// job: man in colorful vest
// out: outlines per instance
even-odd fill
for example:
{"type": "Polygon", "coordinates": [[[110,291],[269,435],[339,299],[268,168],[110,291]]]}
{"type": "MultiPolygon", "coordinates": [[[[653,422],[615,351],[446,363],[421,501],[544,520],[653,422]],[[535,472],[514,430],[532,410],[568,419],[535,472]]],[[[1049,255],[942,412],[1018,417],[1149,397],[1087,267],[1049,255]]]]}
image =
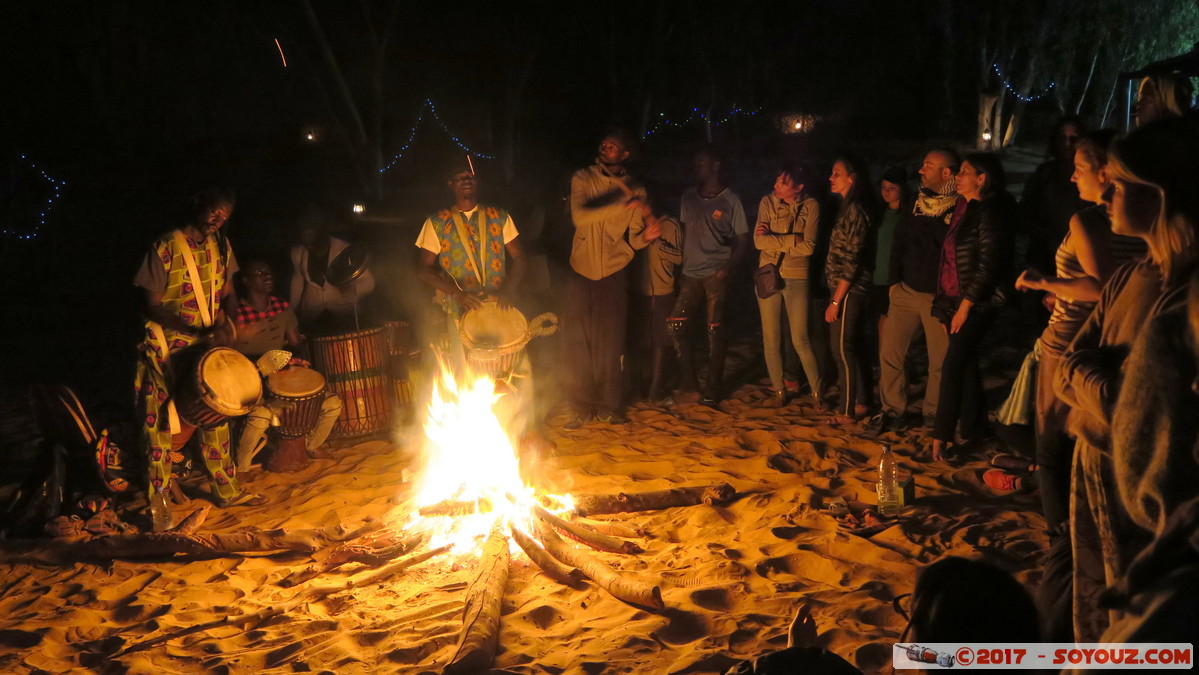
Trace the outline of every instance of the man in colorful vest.
{"type": "MultiPolygon", "coordinates": [[[[236,200],[231,191],[211,189],[195,194],[186,204],[185,225],[160,237],[149,250],[133,282],[145,292],[145,334],[140,347],[135,383],[137,410],[142,415],[144,444],[148,459],[150,511],[156,531],[172,526],[172,514],[167,500],[174,462],[182,461],[181,447],[187,440],[185,425],[179,421],[172,390],[175,380],[171,358],[199,342],[222,344],[232,341],[233,329],[227,314],[236,304],[231,279],[237,268],[237,260],[220,230],[231,215],[236,200]]],[[[210,430],[198,429],[200,448],[210,480],[212,498],[219,506],[265,503],[262,497],[241,491],[231,454],[229,424],[223,423],[210,430]]]]}
{"type": "Polygon", "coordinates": [[[465,166],[455,166],[447,175],[447,184],[453,195],[454,204],[431,215],[425,221],[416,243],[421,250],[421,259],[417,274],[419,279],[441,293],[439,300],[452,321],[449,332],[456,337],[456,322],[465,311],[479,307],[486,298],[493,297],[503,304],[511,304],[514,292],[524,275],[526,264],[514,222],[506,211],[498,207],[480,204],[477,195],[478,181],[473,171],[465,166]]]}

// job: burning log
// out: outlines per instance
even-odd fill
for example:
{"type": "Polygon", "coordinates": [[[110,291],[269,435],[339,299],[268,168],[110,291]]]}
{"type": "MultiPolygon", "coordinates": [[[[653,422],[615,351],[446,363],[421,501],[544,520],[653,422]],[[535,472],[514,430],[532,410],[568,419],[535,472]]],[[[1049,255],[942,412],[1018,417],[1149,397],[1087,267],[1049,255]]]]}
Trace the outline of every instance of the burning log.
{"type": "Polygon", "coordinates": [[[509,560],[508,540],[503,530],[497,527],[491,533],[485,545],[477,576],[467,591],[462,629],[456,651],[444,672],[448,674],[477,672],[490,667],[498,641],[502,598],[508,574],[509,560]]]}
{"type": "Polygon", "coordinates": [[[419,508],[419,515],[423,517],[458,517],[491,512],[493,507],[490,501],[484,497],[477,500],[447,500],[419,508]]]}
{"type": "Polygon", "coordinates": [[[576,587],[580,585],[584,577],[583,573],[578,569],[561,564],[549,554],[541,544],[515,526],[511,526],[510,530],[512,537],[526,554],[541,570],[545,575],[558,582],[571,587],[576,587]]]}
{"type": "Polygon", "coordinates": [[[736,492],[727,482],[715,485],[671,488],[666,490],[638,493],[619,493],[615,495],[577,495],[574,500],[575,504],[574,513],[581,516],[655,510],[681,506],[690,506],[699,504],[718,505],[730,501],[736,492]]]}
{"type": "Polygon", "coordinates": [[[626,554],[638,554],[644,551],[639,545],[613,536],[600,533],[586,526],[576,523],[572,523],[550,513],[540,506],[535,506],[535,513],[540,518],[568,536],[597,550],[626,554]]]}
{"type": "Polygon", "coordinates": [[[571,521],[589,528],[600,533],[623,538],[648,538],[650,533],[640,526],[632,523],[625,523],[612,521],[590,520],[585,520],[580,518],[576,518],[571,521]]]}
{"type": "Polygon", "coordinates": [[[547,523],[541,520],[538,524],[538,538],[553,557],[566,564],[577,568],[616,598],[632,604],[659,609],[665,608],[659,587],[623,578],[612,568],[582,551],[568,546],[547,523]]]}
{"type": "Polygon", "coordinates": [[[393,546],[375,550],[365,546],[351,543],[344,543],[333,549],[326,560],[303,570],[297,571],[279,580],[276,585],[285,588],[290,588],[335,570],[351,562],[357,562],[372,567],[379,567],[393,559],[414,550],[425,542],[425,534],[418,534],[406,538],[393,546]]]}

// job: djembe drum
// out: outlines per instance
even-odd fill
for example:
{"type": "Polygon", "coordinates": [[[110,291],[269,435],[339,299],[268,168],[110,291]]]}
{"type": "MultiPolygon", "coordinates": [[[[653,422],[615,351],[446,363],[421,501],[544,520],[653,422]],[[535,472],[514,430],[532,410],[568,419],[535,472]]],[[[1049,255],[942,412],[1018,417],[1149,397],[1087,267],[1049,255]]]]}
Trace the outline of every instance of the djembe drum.
{"type": "Polygon", "coordinates": [[[392,416],[391,379],[388,368],[388,353],[385,333],[383,327],[346,334],[310,339],[310,350],[314,367],[324,374],[330,389],[341,398],[344,406],[343,413],[334,426],[330,435],[343,438],[364,436],[389,430],[392,416]]]}
{"type": "Polygon", "coordinates": [[[232,418],[248,414],[262,400],[262,383],[254,363],[235,350],[227,347],[215,347],[205,351],[195,349],[182,351],[173,365],[176,374],[175,393],[176,408],[181,421],[193,427],[213,429],[232,418]]]}
{"type": "Polygon", "coordinates": [[[276,472],[296,472],[306,467],[309,459],[306,446],[307,436],[318,422],[325,397],[326,381],[321,374],[309,368],[295,366],[274,373],[267,377],[267,387],[278,410],[277,415],[279,422],[277,429],[279,440],[275,450],[266,466],[268,470],[276,472]]]}
{"type": "Polygon", "coordinates": [[[531,324],[518,309],[510,306],[501,307],[497,301],[489,300],[464,314],[459,325],[460,338],[464,348],[467,363],[473,372],[495,378],[505,378],[511,373],[526,345],[534,338],[554,333],[558,326],[558,317],[551,313],[545,313],[536,317],[531,324]]]}

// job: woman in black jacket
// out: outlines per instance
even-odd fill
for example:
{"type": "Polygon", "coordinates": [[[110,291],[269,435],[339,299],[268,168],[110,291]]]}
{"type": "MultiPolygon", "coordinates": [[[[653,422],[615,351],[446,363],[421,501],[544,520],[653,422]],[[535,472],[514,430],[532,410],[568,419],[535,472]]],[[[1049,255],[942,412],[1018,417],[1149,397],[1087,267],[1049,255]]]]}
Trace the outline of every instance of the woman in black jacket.
{"type": "Polygon", "coordinates": [[[943,460],[960,422],[962,437],[968,441],[987,436],[987,416],[979,364],[981,342],[993,323],[997,311],[999,286],[1009,276],[1002,271],[1009,265],[1010,198],[1006,192],[1006,179],[1000,159],[989,153],[975,153],[965,158],[957,175],[957,191],[961,197],[956,207],[943,245],[933,312],[949,334],[949,343],[942,368],[942,380],[936,417],[932,433],[934,460],[943,460]]]}

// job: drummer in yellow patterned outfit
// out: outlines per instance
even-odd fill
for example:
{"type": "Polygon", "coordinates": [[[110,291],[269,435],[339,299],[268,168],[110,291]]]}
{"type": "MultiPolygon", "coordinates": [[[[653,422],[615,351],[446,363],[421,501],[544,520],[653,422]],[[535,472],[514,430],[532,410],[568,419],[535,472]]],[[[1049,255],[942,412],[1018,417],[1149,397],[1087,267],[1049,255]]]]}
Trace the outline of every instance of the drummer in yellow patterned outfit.
{"type": "MultiPolygon", "coordinates": [[[[185,225],[160,237],[149,250],[133,282],[145,291],[145,335],[140,345],[135,385],[137,408],[143,423],[144,447],[147,453],[149,476],[148,496],[155,529],[164,529],[172,523],[167,499],[173,462],[183,460],[171,437],[184,429],[173,404],[171,358],[196,342],[228,343],[232,338],[232,328],[225,311],[236,304],[230,279],[237,268],[236,258],[220,231],[232,212],[236,198],[230,191],[211,189],[193,195],[186,204],[185,225]]],[[[245,503],[263,503],[262,497],[242,492],[230,452],[230,434],[227,422],[211,430],[197,429],[204,463],[209,474],[213,500],[220,506],[245,503]]]]}
{"type": "Polygon", "coordinates": [[[449,330],[452,339],[456,339],[456,322],[464,311],[478,307],[488,297],[494,297],[503,305],[510,305],[513,294],[524,275],[526,265],[516,228],[510,215],[501,208],[479,204],[477,196],[477,177],[468,167],[457,167],[447,175],[447,183],[455,200],[452,206],[427,217],[416,243],[421,250],[421,263],[418,269],[418,278],[444,295],[442,305],[452,321],[449,330]]]}

